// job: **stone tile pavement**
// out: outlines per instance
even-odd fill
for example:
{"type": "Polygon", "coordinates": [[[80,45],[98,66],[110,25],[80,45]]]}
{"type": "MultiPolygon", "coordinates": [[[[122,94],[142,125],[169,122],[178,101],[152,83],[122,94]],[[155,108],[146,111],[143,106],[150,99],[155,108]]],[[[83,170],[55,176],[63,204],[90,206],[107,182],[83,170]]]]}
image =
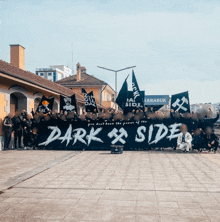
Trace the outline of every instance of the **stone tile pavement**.
{"type": "MultiPolygon", "coordinates": [[[[4,190],[0,197],[0,221],[14,221],[18,222],[29,221],[112,221],[151,221],[155,222],[174,221],[194,221],[198,222],[209,221],[220,221],[220,154],[205,154],[191,153],[187,154],[183,153],[147,151],[125,152],[121,155],[112,155],[108,152],[100,151],[89,151],[79,153],[56,151],[36,151],[36,155],[39,152],[39,159],[44,157],[43,153],[51,152],[51,159],[48,159],[47,168],[34,175],[23,180],[18,181],[14,186],[4,190]],[[51,166],[51,162],[56,163],[51,166]]],[[[16,165],[16,158],[11,164],[12,159],[8,158],[8,165],[4,167],[10,172],[10,164],[16,165]]],[[[22,158],[31,156],[33,151],[22,151],[23,155],[22,158]]],[[[39,161],[30,166],[36,170],[41,166],[39,161]]],[[[25,164],[22,174],[26,170],[32,171],[25,164]]],[[[16,172],[14,172],[15,177],[19,176],[16,172]]],[[[14,156],[15,154],[20,151],[14,151],[14,156]]],[[[42,160],[44,165],[47,163],[42,160]]]]}
{"type": "Polygon", "coordinates": [[[79,152],[63,151],[56,151],[58,152],[50,151],[40,151],[32,150],[31,152],[22,150],[18,151],[18,150],[5,151],[0,152],[0,191],[14,185],[20,181],[30,177],[57,164],[62,161],[71,157],[79,152]]]}

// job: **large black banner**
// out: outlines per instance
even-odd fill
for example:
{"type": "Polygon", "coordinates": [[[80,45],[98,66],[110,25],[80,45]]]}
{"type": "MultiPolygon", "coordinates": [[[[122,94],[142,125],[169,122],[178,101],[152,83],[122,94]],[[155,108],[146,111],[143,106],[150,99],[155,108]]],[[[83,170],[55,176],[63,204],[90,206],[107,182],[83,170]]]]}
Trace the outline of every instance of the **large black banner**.
{"type": "Polygon", "coordinates": [[[171,147],[176,146],[178,134],[180,133],[180,127],[183,123],[188,125],[190,129],[190,124],[189,119],[183,119],[179,121],[175,121],[172,119],[164,119],[163,122],[156,120],[150,120],[132,121],[128,122],[124,121],[118,122],[101,122],[103,123],[96,122],[92,123],[84,122],[78,122],[72,123],[64,122],[57,126],[53,126],[49,125],[43,128],[39,135],[38,145],[41,147],[53,149],[101,149],[110,149],[111,146],[122,145],[125,149],[136,148],[159,147],[171,147]]]}

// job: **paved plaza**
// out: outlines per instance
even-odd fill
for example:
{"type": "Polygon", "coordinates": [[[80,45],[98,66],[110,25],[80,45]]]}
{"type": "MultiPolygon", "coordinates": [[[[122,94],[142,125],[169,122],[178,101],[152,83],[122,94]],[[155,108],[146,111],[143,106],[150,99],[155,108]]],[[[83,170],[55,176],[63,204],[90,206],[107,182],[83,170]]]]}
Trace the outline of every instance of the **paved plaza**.
{"type": "Polygon", "coordinates": [[[86,151],[82,152],[72,151],[2,151],[0,155],[0,221],[5,222],[10,221],[19,222],[28,221],[32,222],[51,221],[62,221],[66,222],[75,221],[151,221],[155,222],[164,221],[194,221],[198,222],[209,221],[220,221],[220,154],[192,153],[187,154],[169,151],[143,151],[125,152],[121,155],[113,155],[105,151],[86,151]]]}

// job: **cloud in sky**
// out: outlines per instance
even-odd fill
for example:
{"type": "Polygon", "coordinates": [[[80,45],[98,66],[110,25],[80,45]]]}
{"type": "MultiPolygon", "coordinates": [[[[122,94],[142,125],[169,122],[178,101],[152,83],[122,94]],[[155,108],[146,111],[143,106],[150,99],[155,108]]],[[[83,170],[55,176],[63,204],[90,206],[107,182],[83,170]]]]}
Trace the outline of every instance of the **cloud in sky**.
{"type": "MultiPolygon", "coordinates": [[[[36,68],[57,64],[64,64],[71,67],[71,46],[73,42],[74,54],[74,69],[77,61],[86,67],[88,72],[109,83],[114,87],[114,74],[97,68],[97,65],[115,69],[136,65],[135,72],[141,88],[146,90],[146,94],[170,94],[182,91],[189,90],[192,102],[219,102],[220,88],[220,72],[220,1],[202,1],[180,1],[176,0],[164,1],[128,1],[124,2],[115,0],[71,1],[42,0],[36,1],[11,1],[1,2],[1,59],[9,61],[9,49],[8,45],[18,43],[26,47],[26,69],[34,72],[36,68]]],[[[129,71],[124,71],[118,75],[118,89],[121,85],[129,71]]]]}

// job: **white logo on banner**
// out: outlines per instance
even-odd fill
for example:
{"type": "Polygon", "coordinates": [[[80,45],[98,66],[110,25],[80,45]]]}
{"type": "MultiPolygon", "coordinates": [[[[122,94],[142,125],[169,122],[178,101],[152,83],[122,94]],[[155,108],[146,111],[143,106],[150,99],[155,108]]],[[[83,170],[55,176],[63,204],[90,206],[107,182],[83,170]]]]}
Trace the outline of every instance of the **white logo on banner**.
{"type": "Polygon", "coordinates": [[[50,126],[47,128],[49,129],[53,130],[52,131],[49,137],[48,137],[46,141],[38,145],[44,145],[46,146],[56,140],[61,140],[61,144],[62,143],[66,141],[66,147],[70,142],[70,141],[74,139],[73,145],[78,141],[86,145],[90,145],[91,141],[95,141],[98,142],[103,143],[103,142],[100,138],[96,137],[102,130],[102,128],[97,128],[96,130],[92,127],[90,131],[89,135],[86,136],[87,133],[85,129],[81,128],[79,128],[72,130],[72,125],[70,124],[64,136],[61,137],[61,131],[58,127],[50,126]],[[88,144],[87,144],[86,140],[83,139],[86,138],[88,142],[88,144]]]}
{"type": "Polygon", "coordinates": [[[179,107],[175,110],[178,111],[181,109],[185,111],[187,111],[187,108],[186,108],[182,105],[187,104],[188,104],[188,99],[184,97],[183,96],[181,100],[178,98],[176,100],[172,105],[172,107],[175,107],[173,108],[177,107],[179,107]],[[182,103],[179,102],[181,102],[182,99],[182,103]]]}
{"type": "Polygon", "coordinates": [[[120,130],[117,130],[115,127],[109,134],[108,132],[108,137],[111,138],[115,137],[115,139],[110,143],[114,144],[118,142],[118,141],[122,143],[123,144],[127,143],[126,142],[123,138],[123,137],[127,138],[128,136],[127,132],[124,128],[120,128],[120,130]],[[118,132],[120,133],[118,136],[118,132]]]}
{"type": "MultiPolygon", "coordinates": [[[[73,139],[73,145],[75,145],[78,141],[88,146],[90,145],[92,141],[96,142],[105,143],[100,137],[103,135],[99,135],[103,129],[102,127],[95,129],[93,126],[88,133],[84,128],[73,129],[71,123],[65,133],[61,137],[62,131],[57,127],[53,126],[49,126],[48,129],[52,130],[52,131],[45,142],[39,144],[40,146],[42,145],[46,146],[51,143],[55,141],[61,141],[61,144],[65,142],[67,147],[73,139]]],[[[175,123],[168,126],[161,124],[150,124],[148,131],[146,126],[141,126],[137,128],[136,133],[132,133],[134,137],[136,142],[140,143],[145,142],[147,136],[148,140],[146,143],[151,144],[156,144],[164,138],[171,140],[175,139],[179,136],[180,132],[180,127],[183,123],[175,123]]],[[[118,142],[125,144],[126,142],[124,138],[128,138],[128,134],[126,130],[122,127],[120,129],[114,128],[107,134],[109,138],[113,138],[113,141],[110,143],[114,145],[118,142]]]]}

